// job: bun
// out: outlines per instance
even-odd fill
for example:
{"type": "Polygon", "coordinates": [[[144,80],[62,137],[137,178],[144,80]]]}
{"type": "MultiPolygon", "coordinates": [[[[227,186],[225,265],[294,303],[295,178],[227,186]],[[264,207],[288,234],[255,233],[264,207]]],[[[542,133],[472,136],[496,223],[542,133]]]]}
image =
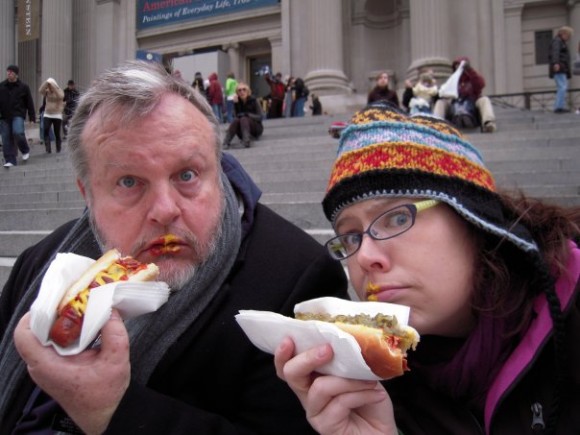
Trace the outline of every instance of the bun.
{"type": "MultiPolygon", "coordinates": [[[[372,315],[364,314],[365,305],[373,302],[356,302],[353,304],[359,304],[361,314],[352,314],[353,310],[348,310],[352,313],[348,315],[340,314],[331,314],[327,312],[295,312],[295,318],[302,320],[311,320],[327,322],[352,335],[360,346],[363,359],[374,374],[383,379],[389,379],[403,374],[408,370],[406,356],[409,349],[415,349],[420,339],[419,335],[415,329],[409,326],[399,324],[396,316],[380,313],[372,315]]],[[[349,301],[352,309],[353,302],[349,301]]]]}
{"type": "Polygon", "coordinates": [[[98,273],[108,268],[116,261],[121,258],[120,252],[115,249],[111,249],[104,254],[91,265],[81,276],[67,291],[63,297],[58,307],[59,312],[66,306],[68,302],[75,298],[76,296],[90,285],[98,273]]]}
{"type": "Polygon", "coordinates": [[[108,251],[95,261],[67,291],[61,300],[57,310],[57,316],[49,333],[51,340],[62,347],[70,346],[80,337],[85,313],[92,289],[108,283],[123,281],[143,282],[155,280],[159,274],[159,267],[153,263],[144,264],[131,257],[122,257],[116,248],[108,251]]]}
{"type": "Polygon", "coordinates": [[[157,265],[153,263],[149,263],[145,269],[141,270],[134,274],[129,276],[128,281],[143,282],[156,280],[159,274],[159,269],[157,265]]]}
{"type": "Polygon", "coordinates": [[[388,341],[384,338],[382,329],[359,325],[340,323],[338,322],[334,324],[342,330],[352,335],[356,340],[361,348],[361,353],[365,361],[373,373],[383,379],[387,379],[403,375],[405,371],[408,371],[406,360],[402,351],[397,347],[393,347],[389,346],[388,341]]]}

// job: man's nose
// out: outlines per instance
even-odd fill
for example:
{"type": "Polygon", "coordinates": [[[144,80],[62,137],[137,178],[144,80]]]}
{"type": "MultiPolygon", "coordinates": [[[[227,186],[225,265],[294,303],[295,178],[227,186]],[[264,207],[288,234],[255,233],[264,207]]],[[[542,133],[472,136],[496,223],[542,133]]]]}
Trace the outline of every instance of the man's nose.
{"type": "Polygon", "coordinates": [[[180,216],[181,212],[179,205],[179,195],[171,185],[168,182],[167,184],[156,186],[150,191],[148,196],[149,206],[149,218],[162,226],[166,226],[172,223],[180,216]]]}

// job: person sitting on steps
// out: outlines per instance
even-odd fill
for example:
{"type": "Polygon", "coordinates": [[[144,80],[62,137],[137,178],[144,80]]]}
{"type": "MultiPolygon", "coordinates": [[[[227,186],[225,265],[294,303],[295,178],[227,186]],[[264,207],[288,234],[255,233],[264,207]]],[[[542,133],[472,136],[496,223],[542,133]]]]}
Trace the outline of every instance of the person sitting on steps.
{"type": "MultiPolygon", "coordinates": [[[[481,130],[485,133],[492,133],[496,131],[496,119],[490,98],[481,94],[485,85],[485,79],[470,64],[469,58],[462,56],[454,60],[452,64],[452,70],[456,71],[462,61],[465,61],[463,72],[459,80],[458,89],[459,101],[463,101],[467,100],[474,105],[477,112],[478,120],[481,124],[481,130]]],[[[443,119],[452,120],[453,104],[455,102],[448,98],[439,98],[436,102],[433,111],[434,115],[443,119]]]]}
{"type": "Polygon", "coordinates": [[[235,118],[229,126],[223,144],[224,149],[231,147],[231,141],[236,134],[243,143],[244,147],[249,148],[251,144],[251,138],[256,139],[260,137],[263,131],[263,127],[262,123],[263,113],[260,104],[252,94],[251,90],[246,83],[239,82],[236,91],[234,102],[235,118]]]}

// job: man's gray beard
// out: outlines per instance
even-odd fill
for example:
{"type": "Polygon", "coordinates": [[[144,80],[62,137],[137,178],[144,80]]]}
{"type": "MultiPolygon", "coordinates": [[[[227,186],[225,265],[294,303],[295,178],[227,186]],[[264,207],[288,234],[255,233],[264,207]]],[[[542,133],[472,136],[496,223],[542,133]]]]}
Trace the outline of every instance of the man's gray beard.
{"type": "MultiPolygon", "coordinates": [[[[181,267],[176,270],[171,270],[166,273],[162,271],[158,280],[166,282],[173,291],[181,290],[193,277],[198,267],[203,267],[203,265],[215,252],[217,248],[217,242],[222,234],[222,223],[224,218],[225,208],[225,199],[221,204],[220,217],[212,231],[214,235],[207,243],[201,244],[197,238],[190,233],[187,239],[195,253],[196,257],[200,259],[197,263],[193,263],[187,267],[181,267]]],[[[101,231],[99,229],[94,218],[93,214],[89,208],[89,220],[91,229],[98,244],[102,252],[106,251],[114,246],[109,246],[101,231]]],[[[167,258],[171,262],[171,255],[165,256],[161,255],[159,259],[167,258]]]]}

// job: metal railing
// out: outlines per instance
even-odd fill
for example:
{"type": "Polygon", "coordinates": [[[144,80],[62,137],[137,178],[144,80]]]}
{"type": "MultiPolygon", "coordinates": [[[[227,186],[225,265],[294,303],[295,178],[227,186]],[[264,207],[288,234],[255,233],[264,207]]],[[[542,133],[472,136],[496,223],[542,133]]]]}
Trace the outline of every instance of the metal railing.
{"type": "MultiPolygon", "coordinates": [[[[497,94],[488,96],[494,105],[501,107],[512,108],[518,108],[524,110],[531,110],[552,111],[555,99],[555,90],[541,91],[515,93],[497,94]]],[[[580,106],[580,89],[568,89],[567,94],[567,99],[568,107],[573,111],[580,106]]]]}

